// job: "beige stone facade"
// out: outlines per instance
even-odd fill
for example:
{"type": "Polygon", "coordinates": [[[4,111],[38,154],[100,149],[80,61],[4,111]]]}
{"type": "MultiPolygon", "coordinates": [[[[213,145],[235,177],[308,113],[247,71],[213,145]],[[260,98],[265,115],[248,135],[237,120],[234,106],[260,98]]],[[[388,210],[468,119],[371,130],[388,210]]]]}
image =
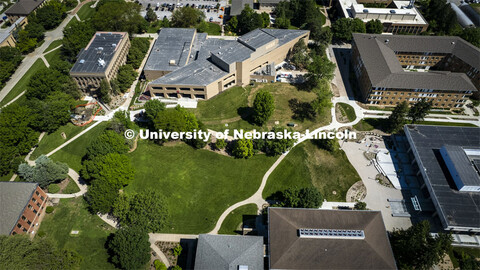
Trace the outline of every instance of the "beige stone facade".
{"type": "Polygon", "coordinates": [[[15,38],[14,33],[19,30],[24,28],[27,24],[29,20],[25,17],[19,17],[11,26],[5,29],[0,29],[0,47],[8,46],[11,47],[16,47],[17,40],[15,38]]]}
{"type": "MultiPolygon", "coordinates": [[[[253,72],[263,69],[267,66],[271,66],[283,62],[291,49],[300,39],[307,43],[309,36],[309,32],[305,31],[294,38],[280,45],[278,39],[273,40],[256,48],[246,60],[231,62],[226,62],[221,58],[225,55],[212,54],[209,64],[213,63],[222,70],[224,75],[212,81],[205,85],[198,84],[196,85],[159,83],[155,81],[149,84],[148,88],[152,97],[171,98],[209,99],[233,86],[244,86],[249,84],[252,78],[260,78],[253,72]]],[[[272,79],[272,76],[260,76],[266,79],[272,79]]]]}

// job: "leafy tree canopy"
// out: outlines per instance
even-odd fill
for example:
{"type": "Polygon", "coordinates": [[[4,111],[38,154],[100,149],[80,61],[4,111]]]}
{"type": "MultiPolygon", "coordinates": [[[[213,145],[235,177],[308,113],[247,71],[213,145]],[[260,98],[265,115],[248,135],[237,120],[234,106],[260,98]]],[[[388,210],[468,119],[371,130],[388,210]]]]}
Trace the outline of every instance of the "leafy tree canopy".
{"type": "Polygon", "coordinates": [[[140,15],[140,10],[141,6],[134,2],[114,1],[108,1],[99,7],[92,19],[92,22],[95,29],[99,31],[121,31],[128,32],[129,34],[145,32],[148,26],[148,22],[140,15]]]}
{"type": "Polygon", "coordinates": [[[49,184],[62,181],[67,177],[68,173],[68,166],[64,163],[59,162],[55,162],[50,159],[44,155],[42,155],[35,160],[35,166],[32,167],[25,163],[21,164],[18,169],[18,173],[24,181],[38,183],[42,188],[46,188],[49,184]]]}
{"type": "Polygon", "coordinates": [[[129,270],[145,268],[145,266],[150,259],[150,246],[148,234],[144,231],[137,228],[132,228],[123,228],[117,231],[110,239],[107,244],[109,252],[111,255],[112,262],[119,268],[129,270]]]}
{"type": "Polygon", "coordinates": [[[133,180],[134,174],[134,169],[131,164],[130,160],[126,155],[122,155],[117,153],[109,153],[109,154],[98,156],[83,162],[83,167],[81,173],[83,178],[90,181],[96,179],[110,182],[111,184],[119,189],[128,184],[133,180]]]}
{"type": "Polygon", "coordinates": [[[205,15],[201,10],[190,7],[183,7],[178,9],[177,9],[173,12],[171,20],[171,24],[175,27],[183,28],[187,28],[194,27],[205,19],[205,15]]]}
{"type": "Polygon", "coordinates": [[[254,122],[260,125],[264,125],[273,114],[275,107],[273,95],[269,92],[265,90],[260,90],[256,95],[253,104],[253,118],[254,122]]]}

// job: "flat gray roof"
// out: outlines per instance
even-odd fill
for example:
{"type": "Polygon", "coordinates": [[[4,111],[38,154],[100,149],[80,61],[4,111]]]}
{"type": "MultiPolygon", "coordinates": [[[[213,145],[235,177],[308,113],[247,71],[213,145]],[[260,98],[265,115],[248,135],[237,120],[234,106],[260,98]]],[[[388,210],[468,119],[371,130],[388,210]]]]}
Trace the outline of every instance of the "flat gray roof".
{"type": "Polygon", "coordinates": [[[476,192],[461,192],[456,189],[456,186],[440,153],[440,148],[446,145],[468,148],[479,148],[480,128],[474,127],[424,126],[426,125],[405,125],[404,129],[406,136],[415,156],[426,185],[433,200],[438,213],[442,220],[447,226],[473,228],[480,228],[480,193],[476,192]]]}
{"type": "Polygon", "coordinates": [[[457,37],[404,36],[400,35],[383,35],[361,34],[354,33],[353,37],[362,59],[373,87],[380,87],[406,89],[428,89],[462,91],[478,91],[470,79],[463,73],[457,73],[437,71],[423,72],[410,72],[404,71],[395,53],[402,52],[438,53],[453,54],[468,64],[480,69],[480,50],[462,39],[457,37]]]}
{"type": "Polygon", "coordinates": [[[235,16],[235,15],[239,15],[241,13],[245,6],[245,4],[248,4],[253,10],[253,0],[232,0],[230,12],[230,15],[235,16]]]}
{"type": "Polygon", "coordinates": [[[261,29],[256,29],[238,38],[238,41],[243,44],[244,44],[249,47],[253,50],[255,50],[271,42],[276,40],[276,37],[273,36],[269,34],[261,29]]]}
{"type": "MultiPolygon", "coordinates": [[[[480,186],[480,176],[474,167],[473,160],[470,160],[463,148],[459,146],[446,145],[442,147],[446,152],[454,167],[456,172],[464,185],[471,186],[480,186]]],[[[475,148],[476,151],[480,150],[480,146],[475,148]]]]}
{"type": "Polygon", "coordinates": [[[0,182],[0,235],[9,235],[20,217],[38,185],[38,183],[18,182],[0,182]]]}
{"type": "Polygon", "coordinates": [[[177,69],[186,65],[189,60],[190,47],[194,44],[200,42],[207,37],[203,35],[196,34],[196,29],[192,28],[164,28],[160,30],[158,38],[155,43],[147,60],[144,70],[153,70],[172,71],[177,69]],[[169,64],[172,59],[176,63],[173,65],[169,64]],[[194,38],[198,38],[199,40],[195,42],[194,38]]]}
{"type": "Polygon", "coordinates": [[[6,15],[18,15],[27,16],[45,1],[46,0],[18,0],[18,2],[17,2],[6,11],[5,12],[6,15]]]}
{"type": "Polygon", "coordinates": [[[244,236],[222,235],[216,235],[202,234],[199,235],[194,268],[200,270],[226,270],[236,270],[240,269],[239,266],[247,266],[249,270],[260,270],[264,269],[263,249],[263,237],[257,236],[244,236]]]}
{"type": "Polygon", "coordinates": [[[212,82],[217,80],[229,74],[229,73],[223,70],[211,62],[207,60],[198,60],[184,67],[173,72],[167,74],[153,81],[151,84],[161,84],[176,85],[193,86],[197,85],[202,86],[207,86],[212,82]]]}
{"type": "Polygon", "coordinates": [[[127,37],[127,32],[97,32],[92,38],[90,42],[79,54],[76,62],[72,68],[70,72],[79,73],[104,73],[113,58],[113,57],[118,47],[117,45],[125,38],[127,37]]]}

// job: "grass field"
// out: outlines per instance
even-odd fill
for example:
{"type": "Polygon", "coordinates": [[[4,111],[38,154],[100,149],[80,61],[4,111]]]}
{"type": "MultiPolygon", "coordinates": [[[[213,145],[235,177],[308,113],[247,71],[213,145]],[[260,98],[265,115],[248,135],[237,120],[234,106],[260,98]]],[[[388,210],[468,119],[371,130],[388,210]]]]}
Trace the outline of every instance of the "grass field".
{"type": "Polygon", "coordinates": [[[239,229],[242,229],[239,227],[243,221],[244,216],[250,216],[257,215],[258,208],[257,208],[256,204],[249,204],[242,206],[229,213],[229,215],[225,218],[219,231],[219,234],[238,234],[239,229]]]}
{"type": "Polygon", "coordinates": [[[74,22],[78,22],[78,19],[76,17],[72,17],[72,18],[65,27],[66,28],[67,28],[73,24],[74,22]]]}
{"type": "Polygon", "coordinates": [[[209,35],[220,35],[221,33],[221,26],[217,24],[209,22],[208,23],[208,27],[205,32],[206,33],[209,35]]]}
{"type": "Polygon", "coordinates": [[[59,248],[63,248],[76,251],[83,259],[79,269],[116,269],[113,265],[108,262],[108,253],[104,246],[108,236],[114,229],[102,221],[98,216],[90,214],[87,210],[85,200],[82,197],[73,199],[62,199],[57,207],[56,205],[54,212],[46,215],[38,231],[46,233],[45,237],[52,239],[56,243],[59,248]],[[79,230],[79,235],[73,235],[69,233],[73,230],[79,230]]]}
{"type": "Polygon", "coordinates": [[[330,110],[323,116],[319,116],[316,121],[305,120],[304,122],[297,121],[292,119],[293,113],[289,106],[288,101],[293,98],[297,98],[301,102],[310,102],[316,99],[316,94],[310,92],[300,91],[293,85],[282,83],[267,83],[265,84],[258,84],[252,88],[250,86],[245,88],[238,87],[234,87],[209,100],[198,102],[198,108],[194,110],[198,118],[205,123],[208,128],[220,131],[227,129],[243,129],[250,130],[254,128],[261,129],[262,127],[256,126],[248,121],[248,117],[252,114],[250,107],[253,103],[256,93],[263,89],[268,91],[274,96],[275,104],[275,110],[269,121],[263,128],[271,129],[277,120],[281,126],[285,126],[289,123],[296,123],[298,126],[292,129],[302,131],[309,128],[312,128],[328,124],[331,118],[330,114],[330,110]],[[227,122],[228,127],[224,126],[227,122]]]}
{"type": "Polygon", "coordinates": [[[61,45],[62,45],[63,41],[62,39],[57,39],[59,40],[55,40],[46,48],[48,49],[45,49],[44,53],[48,52],[57,47],[61,45]]]}
{"type": "Polygon", "coordinates": [[[69,181],[67,185],[63,190],[62,193],[65,194],[71,194],[76,193],[80,191],[80,189],[76,183],[71,179],[69,179],[69,181]]]}
{"type": "Polygon", "coordinates": [[[73,125],[72,123],[68,123],[68,124],[61,127],[56,131],[50,134],[47,134],[43,137],[38,146],[32,154],[31,156],[31,160],[38,158],[42,154],[47,154],[54,149],[70,139],[91,125],[91,124],[81,127],[73,125]],[[62,133],[65,133],[66,139],[62,138],[62,133]]]}
{"type": "Polygon", "coordinates": [[[0,177],[0,182],[5,182],[10,180],[14,173],[15,172],[11,172],[5,175],[1,176],[0,177]]]}
{"type": "Polygon", "coordinates": [[[270,175],[263,193],[263,197],[267,198],[276,192],[285,190],[290,187],[305,187],[314,186],[320,191],[324,198],[330,201],[346,201],[346,193],[351,186],[356,182],[361,180],[354,168],[349,162],[343,151],[339,151],[333,154],[327,151],[320,149],[310,141],[305,142],[296,146],[270,175]]]}
{"type": "Polygon", "coordinates": [[[90,19],[95,13],[95,8],[91,8],[91,6],[96,2],[92,2],[84,5],[78,10],[77,14],[79,18],[83,21],[84,20],[90,19]]]}
{"type": "Polygon", "coordinates": [[[86,133],[81,136],[74,141],[58,151],[51,156],[52,159],[56,161],[60,161],[68,164],[70,168],[78,172],[82,167],[81,162],[83,157],[86,153],[86,148],[90,142],[96,139],[105,129],[110,123],[104,122],[93,128],[86,133]]]}
{"type": "Polygon", "coordinates": [[[58,49],[51,52],[50,52],[44,56],[48,63],[51,65],[55,62],[61,60],[60,55],[61,57],[61,50],[58,49]]]}
{"type": "Polygon", "coordinates": [[[276,159],[262,155],[255,156],[247,160],[243,159],[235,159],[205,150],[195,150],[191,147],[181,142],[172,146],[160,146],[148,141],[139,141],[137,148],[134,152],[128,154],[135,168],[136,172],[134,181],[125,188],[126,193],[138,192],[155,189],[165,195],[170,214],[170,224],[162,231],[170,233],[205,233],[213,229],[219,217],[224,210],[235,203],[245,199],[252,195],[258,188],[264,174],[276,159]]]}
{"type": "Polygon", "coordinates": [[[337,105],[339,108],[342,114],[343,115],[347,117],[350,123],[356,119],[355,109],[354,111],[353,107],[348,104],[339,102],[337,105]]]}
{"type": "Polygon", "coordinates": [[[11,90],[0,103],[0,107],[12,100],[21,93],[26,90],[26,87],[32,75],[39,70],[46,67],[42,59],[37,59],[33,65],[31,67],[11,90]]]}

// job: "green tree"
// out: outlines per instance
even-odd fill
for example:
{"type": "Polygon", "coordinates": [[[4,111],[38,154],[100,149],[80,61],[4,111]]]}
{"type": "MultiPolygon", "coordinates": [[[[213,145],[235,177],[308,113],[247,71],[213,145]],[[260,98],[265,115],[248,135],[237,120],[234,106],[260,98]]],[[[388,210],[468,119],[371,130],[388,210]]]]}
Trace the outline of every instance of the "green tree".
{"type": "Polygon", "coordinates": [[[392,112],[392,113],[388,118],[388,126],[389,124],[388,130],[392,133],[394,133],[400,130],[405,124],[408,111],[408,103],[405,101],[402,102],[397,104],[397,105],[392,112]]]}
{"type": "Polygon", "coordinates": [[[164,103],[159,100],[155,99],[152,99],[146,102],[144,107],[145,109],[145,115],[152,123],[158,114],[166,109],[166,107],[165,103],[164,103]]]}
{"type": "Polygon", "coordinates": [[[99,179],[92,181],[85,196],[86,200],[89,205],[89,211],[95,214],[98,213],[109,213],[111,212],[116,201],[119,196],[118,190],[118,186],[110,182],[103,179],[99,179]]]}
{"type": "Polygon", "coordinates": [[[165,206],[165,202],[162,194],[157,191],[149,190],[144,192],[131,195],[120,195],[114,205],[113,214],[117,217],[122,227],[137,227],[149,232],[158,232],[162,230],[166,224],[168,215],[167,207],[165,206]]]}
{"type": "Polygon", "coordinates": [[[153,9],[149,8],[147,9],[146,18],[145,18],[149,23],[157,21],[157,16],[155,12],[154,13],[153,9]]]}
{"type": "Polygon", "coordinates": [[[471,27],[469,28],[464,28],[461,34],[460,33],[460,37],[477,47],[480,47],[480,28],[478,27],[471,27]]]}
{"type": "Polygon", "coordinates": [[[31,126],[32,120],[32,114],[31,109],[26,106],[19,105],[18,103],[14,103],[4,108],[0,111],[0,134],[3,134],[0,137],[0,175],[3,175],[12,170],[18,170],[18,164],[14,161],[19,157],[28,153],[33,146],[38,142],[38,135],[31,126]]]}
{"type": "Polygon", "coordinates": [[[125,142],[125,138],[121,135],[112,130],[105,130],[96,140],[92,140],[90,144],[87,148],[86,155],[86,159],[92,159],[97,156],[102,156],[106,155],[110,153],[124,154],[128,152],[129,148],[125,142]]]}
{"type": "Polygon", "coordinates": [[[217,139],[215,143],[215,147],[219,150],[225,149],[226,145],[227,147],[227,141],[226,143],[225,139],[217,139]]]}
{"type": "Polygon", "coordinates": [[[260,125],[262,125],[266,123],[271,116],[272,116],[275,109],[274,99],[272,94],[265,90],[260,90],[256,95],[253,104],[253,118],[254,122],[260,125]]]}
{"type": "Polygon", "coordinates": [[[133,2],[115,1],[106,2],[99,7],[92,19],[92,22],[95,28],[99,31],[124,31],[130,34],[144,32],[148,27],[148,23],[140,14],[140,10],[141,6],[138,4],[133,2]]]}
{"type": "Polygon", "coordinates": [[[438,35],[445,35],[452,34],[458,24],[455,13],[452,9],[449,3],[441,0],[430,0],[424,14],[426,18],[429,23],[429,29],[433,30],[438,35]]]}
{"type": "Polygon", "coordinates": [[[245,5],[245,6],[240,15],[236,16],[238,17],[238,23],[237,32],[241,34],[244,34],[256,29],[262,27],[264,22],[263,23],[262,15],[259,14],[254,11],[249,5],[245,5]]]}
{"type": "Polygon", "coordinates": [[[95,30],[90,20],[82,22],[75,22],[70,23],[64,28],[63,32],[62,47],[60,48],[62,52],[62,57],[69,61],[74,62],[81,49],[85,48],[91,39],[95,32],[95,30]]]}
{"type": "Polygon", "coordinates": [[[37,39],[35,40],[38,42],[44,39],[45,35],[45,29],[41,24],[34,22],[30,22],[32,23],[28,23],[24,28],[24,31],[26,31],[29,38],[37,39]]]}
{"type": "Polygon", "coordinates": [[[306,83],[307,89],[311,89],[319,87],[323,79],[329,81],[333,79],[334,75],[335,68],[335,64],[333,63],[325,56],[316,55],[313,58],[311,63],[307,67],[308,73],[305,75],[306,79],[306,83]]]}
{"type": "Polygon", "coordinates": [[[338,139],[334,138],[336,139],[313,139],[312,141],[315,145],[321,149],[328,151],[333,153],[338,151],[340,147],[338,141],[338,139]]]}
{"type": "Polygon", "coordinates": [[[149,49],[150,45],[150,41],[146,38],[133,38],[131,41],[131,46],[129,50],[129,52],[127,56],[127,64],[131,64],[133,68],[137,69],[139,68],[149,49]]]}
{"type": "Polygon", "coordinates": [[[371,20],[366,23],[366,32],[368,33],[377,34],[381,34],[383,31],[383,25],[380,20],[376,19],[375,20],[371,20]]]}
{"type": "Polygon", "coordinates": [[[37,183],[43,188],[47,188],[49,184],[62,181],[67,178],[68,172],[68,166],[64,163],[59,162],[55,162],[50,159],[44,155],[42,155],[35,160],[35,166],[32,167],[25,163],[21,164],[18,169],[18,173],[24,181],[37,183]]]}
{"type": "Polygon", "coordinates": [[[367,210],[367,206],[366,208],[367,204],[364,202],[357,202],[356,204],[355,202],[354,209],[357,210],[367,210]]]}
{"type": "Polygon", "coordinates": [[[340,40],[345,41],[351,41],[352,39],[352,19],[348,18],[340,18],[333,23],[332,26],[333,37],[340,40]]]}
{"type": "MultiPolygon", "coordinates": [[[[294,139],[282,138],[284,139],[266,139],[265,150],[266,155],[275,156],[280,155],[289,150],[292,148],[296,140],[294,139]]],[[[284,133],[282,132],[286,129],[285,128],[279,127],[275,127],[270,131],[275,133],[280,132],[284,133]]],[[[291,132],[291,128],[287,130],[291,132]]]]}
{"type": "Polygon", "coordinates": [[[109,83],[106,79],[102,79],[100,83],[100,85],[98,89],[96,90],[98,98],[104,103],[109,104],[111,101],[111,94],[112,90],[109,83]]]}
{"type": "Polygon", "coordinates": [[[406,230],[402,229],[393,231],[390,235],[390,241],[397,265],[400,269],[429,269],[440,262],[442,260],[443,256],[451,247],[452,239],[450,234],[439,233],[438,236],[434,237],[430,234],[430,225],[428,221],[425,220],[414,225],[406,230]]]}
{"type": "Polygon", "coordinates": [[[227,32],[237,32],[238,24],[238,20],[236,16],[233,16],[228,22],[226,26],[225,27],[227,32]]]}
{"type": "Polygon", "coordinates": [[[36,10],[34,15],[29,15],[29,23],[34,22],[41,24],[46,30],[50,30],[56,28],[63,20],[66,16],[66,8],[64,4],[57,0],[53,0],[48,2],[42,7],[36,10]]]}
{"type": "Polygon", "coordinates": [[[49,238],[42,238],[36,237],[32,240],[26,235],[13,235],[15,236],[0,235],[0,269],[36,269],[40,270],[59,269],[77,269],[80,265],[82,258],[76,252],[64,249],[58,249],[56,244],[49,238]]]}
{"type": "Polygon", "coordinates": [[[306,43],[305,45],[305,41],[301,39],[297,42],[289,52],[287,56],[287,58],[292,64],[301,69],[303,69],[308,65],[310,61],[310,57],[308,53],[308,49],[306,43]]]}
{"type": "Polygon", "coordinates": [[[410,110],[408,112],[408,116],[411,120],[412,124],[414,124],[419,121],[422,121],[432,108],[432,100],[428,101],[427,99],[421,99],[411,106],[410,110]]]}
{"type": "Polygon", "coordinates": [[[154,125],[155,129],[160,129],[164,131],[186,132],[189,131],[198,130],[199,126],[198,122],[194,114],[179,106],[178,106],[173,109],[167,109],[158,113],[154,121],[154,125]]]}
{"type": "MultiPolygon", "coordinates": [[[[37,71],[28,82],[26,92],[25,94],[28,99],[36,98],[41,100],[45,100],[49,95],[55,92],[71,92],[73,89],[66,89],[71,87],[72,80],[69,76],[54,68],[53,64],[50,68],[43,68],[37,71]]],[[[77,91],[76,87],[73,91],[77,91]]]]}
{"type": "Polygon", "coordinates": [[[232,151],[233,156],[237,158],[244,158],[246,159],[253,156],[254,152],[253,151],[253,144],[251,140],[247,139],[240,139],[236,141],[235,140],[232,151]]]}
{"type": "Polygon", "coordinates": [[[130,160],[126,155],[122,155],[117,153],[110,153],[108,154],[94,157],[93,159],[83,161],[83,167],[81,171],[82,177],[86,180],[91,181],[95,179],[107,181],[111,183],[115,187],[119,189],[128,184],[133,180],[134,176],[134,169],[131,164],[130,160]]]}
{"type": "Polygon", "coordinates": [[[109,252],[111,255],[112,262],[119,268],[129,270],[144,268],[150,259],[150,245],[148,233],[137,228],[122,228],[116,232],[107,244],[109,252]]]}
{"type": "Polygon", "coordinates": [[[365,24],[362,20],[358,18],[354,18],[352,21],[351,25],[352,29],[351,27],[352,32],[357,33],[364,33],[366,32],[366,28],[365,24]]]}
{"type": "MultiPolygon", "coordinates": [[[[124,132],[128,129],[136,129],[135,124],[131,121],[129,117],[129,113],[126,111],[120,110],[116,112],[115,111],[113,118],[111,119],[109,129],[114,131],[119,134],[123,139],[123,136],[124,132]]],[[[128,143],[132,142],[130,141],[132,140],[127,140],[128,143]]]]}
{"type": "Polygon", "coordinates": [[[17,44],[16,46],[23,54],[27,54],[33,51],[37,45],[37,39],[30,37],[29,33],[25,30],[21,30],[18,34],[17,44]]]}
{"type": "Polygon", "coordinates": [[[306,187],[304,188],[290,188],[282,192],[280,197],[281,203],[279,204],[283,207],[302,208],[320,208],[323,202],[323,198],[319,191],[314,187],[306,187]]]}
{"type": "Polygon", "coordinates": [[[263,12],[260,14],[263,22],[262,27],[265,28],[269,26],[270,24],[270,17],[268,13],[267,12],[263,12]]]}
{"type": "Polygon", "coordinates": [[[14,48],[7,46],[3,46],[5,47],[0,47],[0,88],[2,88],[4,84],[10,77],[14,72],[23,59],[21,53],[21,52],[18,48],[14,48]]]}
{"type": "Polygon", "coordinates": [[[131,65],[127,64],[122,66],[121,66],[118,71],[117,76],[115,80],[119,90],[123,93],[127,91],[130,87],[138,74],[131,65]]]}
{"type": "Polygon", "coordinates": [[[172,26],[181,28],[185,28],[194,27],[205,19],[205,15],[201,10],[190,7],[183,7],[178,9],[177,9],[173,12],[172,16],[171,21],[172,26]]]}
{"type": "Polygon", "coordinates": [[[57,130],[61,126],[65,125],[70,121],[71,117],[71,110],[75,104],[75,100],[69,95],[65,93],[57,91],[52,93],[47,96],[45,100],[39,100],[35,99],[27,101],[28,106],[32,109],[33,115],[33,119],[32,126],[39,131],[51,133],[57,130]]]}

